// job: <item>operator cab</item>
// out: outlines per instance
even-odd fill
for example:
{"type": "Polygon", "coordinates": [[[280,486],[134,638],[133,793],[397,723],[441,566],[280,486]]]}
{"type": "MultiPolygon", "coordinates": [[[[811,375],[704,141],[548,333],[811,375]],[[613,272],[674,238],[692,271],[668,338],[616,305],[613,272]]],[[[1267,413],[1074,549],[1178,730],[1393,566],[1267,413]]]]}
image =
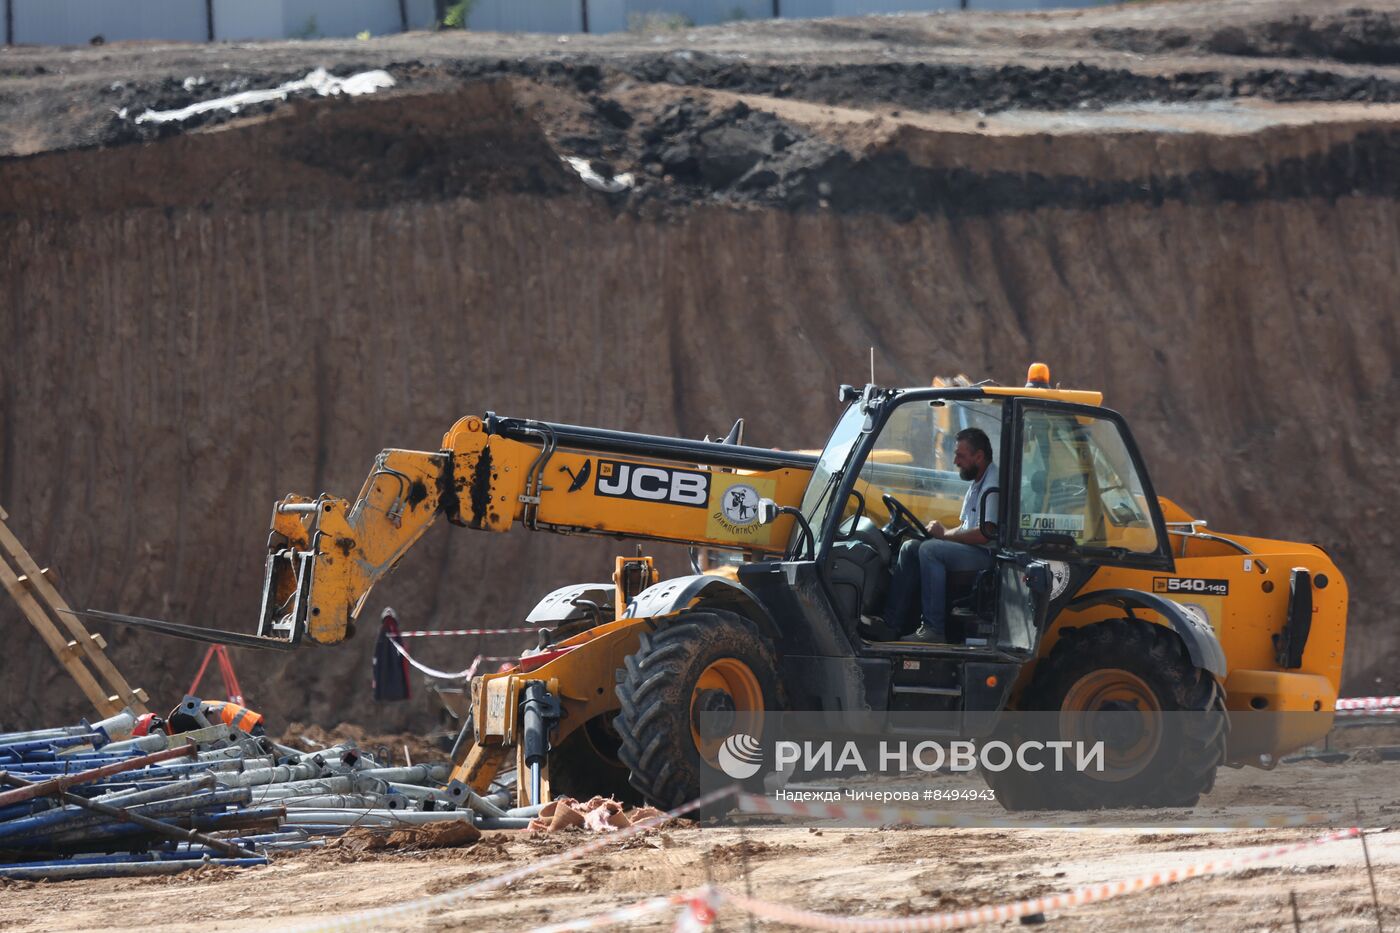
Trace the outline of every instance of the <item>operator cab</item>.
{"type": "MultiPolygon", "coordinates": [[[[800,509],[768,509],[797,517],[785,564],[810,622],[829,618],[830,636],[818,635],[825,625],[811,624],[784,648],[790,654],[833,657],[845,650],[858,656],[867,688],[886,695],[868,697],[873,707],[998,709],[1021,664],[1033,657],[1048,623],[1102,565],[1170,569],[1172,562],[1160,510],[1123,418],[1097,405],[1098,394],[1048,389],[1049,374],[1041,371],[1024,390],[991,386],[896,390],[842,387],[847,407],[815,467],[800,509]],[[958,432],[975,426],[991,440],[1000,495],[981,503],[990,569],[948,578],[945,641],[935,644],[905,642],[885,622],[892,570],[901,545],[920,536],[930,519],[955,529],[970,485],[953,465],[958,432]],[[986,696],[973,696],[972,683],[1001,685],[986,696]],[[887,687],[876,687],[875,670],[888,671],[887,687]],[[809,567],[815,587],[801,587],[809,567]]],[[[758,587],[765,570],[740,573],[758,587]]]]}

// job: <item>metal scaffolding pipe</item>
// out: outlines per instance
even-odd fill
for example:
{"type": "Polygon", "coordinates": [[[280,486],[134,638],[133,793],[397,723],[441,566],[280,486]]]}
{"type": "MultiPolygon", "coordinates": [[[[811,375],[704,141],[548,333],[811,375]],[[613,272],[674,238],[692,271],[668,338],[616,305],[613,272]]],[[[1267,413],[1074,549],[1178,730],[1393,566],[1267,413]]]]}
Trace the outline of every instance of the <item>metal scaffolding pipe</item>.
{"type": "Polygon", "coordinates": [[[244,808],[234,812],[208,815],[195,815],[193,822],[194,828],[208,831],[213,830],[232,830],[247,829],[255,826],[259,827],[270,822],[275,824],[286,815],[286,807],[276,806],[274,807],[244,808]]]}
{"type": "Polygon", "coordinates": [[[138,718],[135,712],[129,706],[121,711],[107,718],[91,724],[91,730],[103,732],[109,741],[123,740],[129,737],[135,727],[138,718]]]}
{"type": "Polygon", "coordinates": [[[230,740],[233,732],[231,727],[222,722],[208,727],[171,735],[159,733],[109,744],[102,751],[110,753],[135,749],[145,752],[157,751],[169,747],[171,748],[189,743],[204,745],[230,740]]]}
{"type": "Polygon", "coordinates": [[[94,745],[105,740],[105,736],[97,731],[82,734],[32,740],[0,745],[0,756],[15,757],[23,759],[26,754],[34,752],[51,752],[65,748],[73,748],[84,745],[94,745]]]}
{"type": "Polygon", "coordinates": [[[322,776],[322,768],[313,764],[299,764],[295,765],[284,765],[248,771],[229,776],[225,782],[231,786],[242,786],[249,787],[268,784],[278,784],[318,778],[322,776]]]}
{"type": "Polygon", "coordinates": [[[444,764],[438,765],[421,764],[407,767],[383,768],[370,768],[357,772],[363,775],[378,778],[386,781],[418,785],[435,784],[445,784],[450,774],[450,767],[444,764]]]}
{"type": "Polygon", "coordinates": [[[0,807],[42,796],[58,794],[75,785],[87,783],[112,775],[133,770],[163,761],[195,754],[195,745],[186,745],[165,750],[42,782],[0,793],[0,807]]]}
{"type": "Polygon", "coordinates": [[[475,824],[481,830],[503,830],[526,829],[531,822],[531,818],[519,817],[495,817],[479,816],[475,824]]]}
{"type": "Polygon", "coordinates": [[[441,803],[455,805],[459,803],[459,799],[443,791],[417,785],[397,782],[388,782],[388,788],[394,792],[416,801],[423,801],[430,800],[441,803]]]}
{"type": "Polygon", "coordinates": [[[65,866],[27,867],[20,865],[0,865],[0,876],[16,880],[69,880],[118,877],[137,877],[173,874],[193,869],[207,864],[245,867],[268,864],[268,859],[264,857],[248,858],[206,859],[184,859],[149,862],[109,862],[65,866]]]}
{"type": "MultiPolygon", "coordinates": [[[[246,789],[212,791],[139,805],[127,811],[150,817],[185,816],[199,810],[245,805],[249,802],[246,789]]],[[[27,845],[83,843],[98,839],[140,834],[139,828],[131,824],[113,823],[107,818],[99,817],[93,825],[79,824],[66,824],[51,833],[31,833],[19,836],[27,845]]]]}
{"type": "Polygon", "coordinates": [[[390,809],[387,796],[380,794],[325,794],[321,795],[283,798],[281,802],[290,810],[351,809],[390,809]]]}
{"type": "Polygon", "coordinates": [[[456,822],[472,822],[473,814],[467,810],[424,812],[387,810],[387,809],[335,810],[295,809],[288,812],[286,820],[287,825],[321,824],[351,826],[369,826],[406,828],[437,823],[456,822]]]}
{"type": "MultiPolygon", "coordinates": [[[[0,839],[41,831],[52,831],[103,822],[102,818],[86,814],[81,806],[69,801],[73,806],[8,821],[0,825],[0,839]]],[[[148,790],[105,795],[84,801],[105,806],[132,807],[177,798],[213,784],[211,776],[168,785],[148,790]]],[[[7,783],[18,780],[10,775],[0,779],[7,783]]]]}
{"type": "MultiPolygon", "coordinates": [[[[64,793],[63,800],[77,807],[139,826],[166,838],[197,842],[222,855],[235,858],[256,857],[255,853],[238,846],[203,834],[192,829],[183,829],[151,818],[132,809],[117,807],[80,797],[71,793],[64,793]]],[[[9,775],[4,781],[8,783],[23,782],[9,775]]]]}

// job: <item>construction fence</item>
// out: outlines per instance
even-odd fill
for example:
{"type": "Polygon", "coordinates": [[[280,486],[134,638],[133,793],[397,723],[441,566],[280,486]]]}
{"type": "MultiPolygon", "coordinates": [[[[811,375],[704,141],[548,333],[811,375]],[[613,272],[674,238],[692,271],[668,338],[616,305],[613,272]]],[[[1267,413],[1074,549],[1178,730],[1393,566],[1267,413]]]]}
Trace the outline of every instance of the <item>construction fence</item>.
{"type": "MultiPolygon", "coordinates": [[[[451,0],[2,0],[5,44],[76,45],[102,40],[238,41],[348,37],[366,33],[376,35],[433,28],[453,4],[451,0]]],[[[480,31],[569,33],[672,29],[757,19],[841,17],[908,12],[928,12],[968,8],[987,11],[1092,6],[1103,0],[475,0],[468,4],[466,27],[480,31]]]]}

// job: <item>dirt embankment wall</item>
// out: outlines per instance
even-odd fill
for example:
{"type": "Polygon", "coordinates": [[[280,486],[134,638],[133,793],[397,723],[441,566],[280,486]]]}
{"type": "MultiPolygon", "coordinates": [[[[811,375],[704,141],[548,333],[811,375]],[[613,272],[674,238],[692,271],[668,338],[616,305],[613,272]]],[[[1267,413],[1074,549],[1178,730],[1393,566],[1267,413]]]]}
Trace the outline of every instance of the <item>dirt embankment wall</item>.
{"type": "MultiPolygon", "coordinates": [[[[248,632],[258,612],[263,544],[273,501],[286,492],[354,494],[381,447],[433,448],[455,417],[485,411],[698,438],[746,417],[750,444],[818,447],[837,411],[835,385],[865,380],[872,345],[881,383],[916,384],[939,372],[1017,381],[1030,359],[1045,359],[1064,383],[1098,387],[1131,418],[1160,490],[1220,527],[1323,543],[1348,574],[1354,602],[1348,664],[1352,692],[1394,691],[1396,597],[1383,556],[1393,544],[1397,333],[1392,309],[1400,225],[1392,197],[1366,193],[1367,159],[1342,160],[1324,198],[1299,190],[1232,197],[1191,182],[1232,146],[1203,142],[1198,167],[1179,138],[1171,170],[1189,196],[1146,202],[1061,199],[1055,207],[946,212],[934,204],[907,220],[851,208],[822,211],[697,209],[653,220],[616,209],[563,173],[548,146],[498,95],[422,152],[401,177],[422,180],[457,147],[474,147],[482,167],[428,192],[369,182],[341,197],[361,161],[301,159],[277,122],[107,152],[58,154],[0,164],[0,346],[0,497],[18,534],[42,562],[55,564],[72,603],[248,632]],[[91,210],[83,192],[127,191],[91,210]],[[243,194],[221,200],[210,172],[243,194]]],[[[616,544],[514,531],[500,536],[437,526],[371,599],[360,636],[341,647],[279,655],[236,654],[246,695],[276,718],[409,724],[410,708],[379,709],[369,698],[369,661],[378,609],[389,602],[411,628],[511,624],[554,585],[607,576],[616,544]]],[[[1,604],[0,721],[11,724],[76,718],[84,703],[12,606],[1,604]]],[[[1007,139],[995,167],[963,169],[962,185],[1074,176],[1089,191],[1105,176],[1167,186],[1166,168],[1133,171],[1108,142],[1086,162],[1084,140],[1063,148],[1007,139]]],[[[178,701],[201,649],[135,632],[107,632],[120,666],[164,704],[178,701]]],[[[1297,129],[1265,145],[1241,136],[1234,161],[1245,167],[1332,150],[1360,131],[1297,129]]],[[[451,669],[501,645],[442,639],[421,647],[427,661],[451,669]]],[[[952,138],[891,141],[915,165],[958,145],[952,138]]],[[[668,550],[663,571],[683,573],[682,557],[668,550]]]]}

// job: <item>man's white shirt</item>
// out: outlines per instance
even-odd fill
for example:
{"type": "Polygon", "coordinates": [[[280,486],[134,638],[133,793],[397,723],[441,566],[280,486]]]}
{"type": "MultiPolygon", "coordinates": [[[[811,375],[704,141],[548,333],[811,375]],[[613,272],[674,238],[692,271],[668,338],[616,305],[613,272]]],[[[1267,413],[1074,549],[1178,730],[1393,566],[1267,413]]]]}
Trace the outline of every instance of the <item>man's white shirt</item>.
{"type": "Polygon", "coordinates": [[[961,525],[958,531],[980,530],[982,522],[981,508],[983,494],[989,489],[993,490],[986,500],[986,509],[991,521],[995,522],[998,514],[999,504],[999,490],[998,471],[995,463],[990,463],[980,479],[972,483],[964,497],[961,510],[961,525]]]}

